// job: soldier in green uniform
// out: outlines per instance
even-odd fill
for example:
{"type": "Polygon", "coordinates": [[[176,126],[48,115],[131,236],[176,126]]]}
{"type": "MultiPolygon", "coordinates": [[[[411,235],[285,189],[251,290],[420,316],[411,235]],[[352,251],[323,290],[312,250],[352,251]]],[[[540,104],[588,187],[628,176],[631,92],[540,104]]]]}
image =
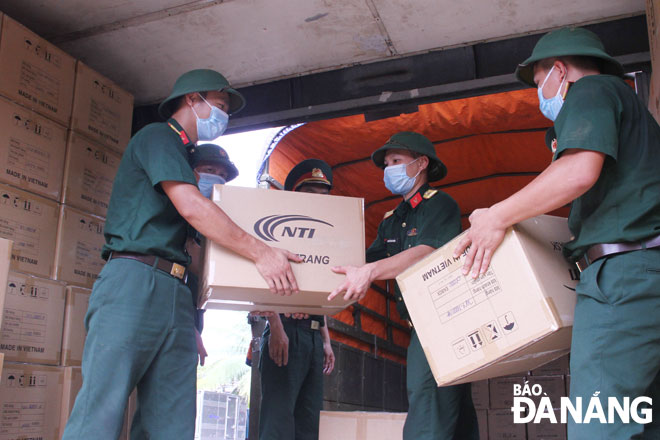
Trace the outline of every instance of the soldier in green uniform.
{"type": "MultiPolygon", "coordinates": [[[[262,340],[260,364],[262,397],[259,424],[259,440],[316,440],[319,435],[319,420],[323,399],[323,373],[328,375],[333,371],[335,359],[325,318],[319,315],[305,316],[300,318],[276,314],[268,318],[269,325],[265,329],[262,340]]],[[[318,159],[308,159],[297,164],[289,173],[285,181],[285,190],[321,194],[329,194],[332,187],[332,170],[326,162],[318,159]]]]}
{"type": "Polygon", "coordinates": [[[63,437],[64,440],[116,439],[122,427],[125,407],[129,394],[137,386],[138,404],[130,436],[135,439],[181,440],[194,438],[196,367],[194,312],[190,291],[184,283],[186,268],[190,260],[184,249],[189,224],[210,240],[252,260],[274,293],[289,294],[298,289],[288,260],[301,261],[295,254],[266,246],[241,229],[219,208],[200,193],[193,171],[188,163],[187,152],[198,140],[213,140],[225,130],[229,114],[239,111],[244,105],[243,97],[231,87],[222,75],[212,70],[201,69],[187,72],[176,81],[173,92],[159,107],[159,113],[169,121],[147,125],[132,138],[123,155],[114,183],[104,231],[106,240],[102,254],[107,262],[94,286],[86,318],[87,337],[82,362],[83,385],[78,395],[63,437]]]}
{"type": "MultiPolygon", "coordinates": [[[[386,144],[372,154],[372,160],[379,167],[384,169],[384,185],[394,194],[403,196],[401,203],[393,210],[386,213],[379,226],[376,239],[367,250],[367,264],[361,267],[347,266],[333,268],[334,272],[347,274],[345,281],[330,294],[329,299],[345,291],[344,298],[358,300],[364,297],[372,281],[393,279],[404,270],[453,238],[461,232],[460,211],[456,202],[447,194],[430,187],[428,183],[442,179],[448,170],[436,155],[433,144],[423,135],[412,132],[401,132],[391,137],[386,144]]],[[[442,387],[437,386],[413,326],[407,354],[407,388],[409,407],[403,434],[404,440],[463,440],[478,439],[478,423],[472,401],[470,384],[442,387]]],[[[412,324],[399,288],[395,285],[396,306],[400,316],[412,324]]]]}
{"type": "MultiPolygon", "coordinates": [[[[201,144],[190,150],[189,161],[197,179],[199,191],[210,200],[214,184],[224,184],[236,178],[240,173],[223,148],[214,144],[201,144]]],[[[191,291],[194,305],[196,309],[195,324],[196,331],[195,333],[199,358],[199,364],[203,367],[207,353],[201,337],[204,321],[204,310],[198,309],[198,301],[200,293],[199,282],[203,269],[202,263],[203,259],[201,241],[202,235],[190,227],[189,235],[186,245],[186,250],[192,261],[188,267],[187,284],[191,291]]]]}
{"type": "Polygon", "coordinates": [[[623,406],[624,398],[653,397],[653,423],[644,425],[631,420],[628,424],[615,415],[613,423],[602,423],[597,417],[588,423],[576,423],[568,417],[568,439],[601,439],[660,438],[657,405],[660,363],[660,167],[660,128],[632,88],[622,80],[623,67],[606,53],[600,40],[592,32],[579,28],[564,28],[545,35],[539,40],[532,53],[516,70],[517,77],[528,86],[537,87],[541,112],[555,123],[548,138],[554,157],[548,168],[519,192],[487,209],[475,210],[470,217],[471,227],[468,235],[455,250],[458,255],[471,243],[463,273],[475,276],[486,271],[493,253],[502,241],[506,228],[520,221],[572,203],[568,224],[574,238],[563,246],[565,254],[576,262],[581,271],[573,329],[570,396],[574,405],[580,398],[584,414],[592,398],[600,400],[606,418],[613,407],[608,401],[613,397],[623,406]]]}

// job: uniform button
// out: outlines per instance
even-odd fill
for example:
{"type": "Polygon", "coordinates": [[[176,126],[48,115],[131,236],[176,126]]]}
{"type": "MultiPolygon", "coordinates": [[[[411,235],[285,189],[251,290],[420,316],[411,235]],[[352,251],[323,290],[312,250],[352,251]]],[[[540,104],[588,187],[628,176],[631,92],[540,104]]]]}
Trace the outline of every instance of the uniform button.
{"type": "Polygon", "coordinates": [[[412,245],[410,244],[409,243],[408,248],[411,248],[412,245]]]}
{"type": "Polygon", "coordinates": [[[390,253],[387,253],[387,256],[390,257],[391,256],[390,253]]]}
{"type": "Polygon", "coordinates": [[[406,222],[403,222],[402,225],[402,227],[406,227],[406,222]]]}
{"type": "Polygon", "coordinates": [[[402,301],[402,297],[398,297],[396,298],[398,301],[402,301]]]}

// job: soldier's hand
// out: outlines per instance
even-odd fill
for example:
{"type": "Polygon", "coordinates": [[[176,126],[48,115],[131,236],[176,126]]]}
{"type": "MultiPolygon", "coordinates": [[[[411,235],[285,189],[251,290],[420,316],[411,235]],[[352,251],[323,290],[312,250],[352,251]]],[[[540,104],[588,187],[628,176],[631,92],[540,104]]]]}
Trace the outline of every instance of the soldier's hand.
{"type": "Polygon", "coordinates": [[[275,316],[276,314],[276,312],[268,311],[250,311],[249,314],[250,316],[259,317],[269,318],[275,316]]]}
{"type": "Polygon", "coordinates": [[[299,319],[297,320],[307,319],[311,316],[310,315],[306,313],[284,313],[284,316],[288,318],[299,319]]]}
{"type": "Polygon", "coordinates": [[[288,362],[288,355],[289,339],[285,332],[281,326],[277,327],[272,326],[269,338],[269,356],[278,367],[286,366],[288,362]]]}
{"type": "Polygon", "coordinates": [[[271,292],[280,295],[290,295],[293,293],[298,293],[299,289],[289,261],[300,263],[302,260],[298,255],[286,250],[265,246],[264,250],[259,256],[255,262],[257,269],[267,283],[271,292]]]}
{"type": "Polygon", "coordinates": [[[462,271],[464,276],[471,272],[472,279],[487,272],[493,254],[502,242],[506,231],[506,227],[501,227],[491,213],[489,209],[477,209],[470,215],[469,219],[471,226],[468,230],[464,238],[460,240],[454,251],[454,258],[458,257],[470,246],[462,271]]]}
{"type": "Polygon", "coordinates": [[[199,362],[200,366],[204,366],[205,362],[205,358],[208,355],[203,343],[203,341],[201,337],[201,335],[197,329],[195,329],[195,333],[197,349],[199,360],[199,362]]]}
{"type": "Polygon", "coordinates": [[[372,276],[371,265],[367,264],[362,266],[340,266],[332,267],[332,271],[339,274],[345,274],[346,278],[343,283],[333,290],[328,297],[329,301],[338,295],[344,292],[344,300],[353,300],[358,301],[364,298],[372,281],[372,276]]]}
{"type": "Polygon", "coordinates": [[[324,352],[324,356],[323,373],[326,375],[330,375],[334,369],[335,357],[331,344],[328,342],[323,345],[324,352]]]}

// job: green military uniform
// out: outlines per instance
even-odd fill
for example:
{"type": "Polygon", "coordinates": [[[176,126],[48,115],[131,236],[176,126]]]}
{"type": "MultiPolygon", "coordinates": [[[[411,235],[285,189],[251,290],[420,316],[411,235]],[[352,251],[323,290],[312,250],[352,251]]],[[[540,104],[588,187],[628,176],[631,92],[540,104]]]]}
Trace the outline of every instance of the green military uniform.
{"type": "MultiPolygon", "coordinates": [[[[403,434],[404,440],[465,440],[478,439],[478,424],[472,400],[470,383],[438,388],[414,328],[407,354],[407,390],[409,406],[403,434]]],[[[371,262],[387,258],[418,245],[426,245],[437,249],[461,232],[460,210],[456,202],[448,195],[425,184],[407,201],[403,201],[392,211],[386,213],[378,228],[377,237],[367,251],[367,261],[371,262]]],[[[383,167],[386,149],[406,149],[425,154],[429,159],[429,181],[439,180],[445,176],[446,168],[437,157],[430,141],[418,134],[404,132],[393,136],[387,143],[373,154],[372,158],[378,166],[383,167]],[[425,146],[430,151],[415,147],[420,144],[425,146]]],[[[399,287],[395,284],[396,307],[402,319],[411,320],[399,287]]]]}
{"type": "MultiPolygon", "coordinates": [[[[432,374],[416,333],[413,329],[407,356],[407,384],[409,408],[404,428],[404,440],[445,439],[467,440],[478,438],[477,420],[471,397],[470,384],[465,384],[447,387],[438,387],[432,374]]],[[[461,232],[460,212],[457,204],[449,195],[425,185],[408,201],[401,202],[395,210],[388,212],[379,226],[377,238],[367,250],[367,261],[372,262],[395,255],[402,251],[418,245],[426,245],[437,249],[461,232]]],[[[409,320],[410,318],[398,286],[395,285],[396,307],[402,319],[409,320]]]]}
{"type": "MultiPolygon", "coordinates": [[[[190,439],[194,437],[197,357],[194,329],[194,311],[190,290],[184,285],[182,268],[190,262],[184,248],[188,226],[161,187],[163,181],[173,181],[196,185],[196,179],[186,157],[192,145],[183,129],[173,118],[166,123],[154,123],[143,128],[131,139],[124,153],[115,178],[104,231],[106,243],[101,254],[107,262],[93,288],[85,321],[87,332],[82,364],[83,385],[77,397],[63,436],[63,440],[115,440],[119,436],[129,395],[137,385],[138,405],[133,421],[131,438],[138,440],[146,439],[171,440],[190,439]],[[153,260],[152,264],[144,263],[145,258],[153,260]]],[[[197,85],[196,91],[220,90],[227,80],[215,71],[190,71],[178,80],[173,94],[161,106],[186,93],[181,86],[197,85]]],[[[174,108],[163,113],[168,117],[174,108]]]]}
{"type": "Polygon", "coordinates": [[[592,188],[572,203],[569,226],[574,236],[573,240],[565,244],[565,253],[575,260],[581,259],[592,246],[602,243],[636,243],[644,249],[605,256],[594,261],[585,261],[590,265],[582,272],[578,287],[571,355],[571,400],[581,398],[584,412],[594,392],[598,394],[607,417],[609,397],[615,397],[622,405],[624,397],[648,396],[653,398],[653,422],[645,426],[634,422],[622,423],[617,417],[614,424],[602,424],[597,420],[584,424],[575,424],[569,416],[568,439],[599,439],[660,438],[660,411],[656,410],[660,389],[660,248],[645,244],[660,234],[660,127],[631,88],[620,79],[621,66],[607,55],[597,37],[584,29],[563,29],[546,35],[539,42],[531,58],[519,67],[519,79],[530,79],[529,70],[535,61],[552,56],[548,54],[564,51],[561,55],[591,55],[604,62],[601,70],[616,75],[591,75],[583,77],[570,86],[549,138],[557,159],[568,149],[597,151],[605,154],[605,161],[599,178],[592,188]]]}
{"type": "MultiPolygon", "coordinates": [[[[260,363],[262,397],[259,422],[259,440],[317,440],[319,435],[319,418],[323,400],[323,375],[324,357],[323,342],[319,329],[325,325],[325,316],[313,315],[306,319],[294,319],[279,315],[289,341],[287,366],[279,366],[271,359],[269,353],[270,327],[266,327],[262,339],[260,363]]],[[[295,166],[289,173],[285,181],[285,191],[297,191],[304,184],[320,184],[332,188],[332,170],[326,162],[316,159],[308,159],[295,166]]]]}

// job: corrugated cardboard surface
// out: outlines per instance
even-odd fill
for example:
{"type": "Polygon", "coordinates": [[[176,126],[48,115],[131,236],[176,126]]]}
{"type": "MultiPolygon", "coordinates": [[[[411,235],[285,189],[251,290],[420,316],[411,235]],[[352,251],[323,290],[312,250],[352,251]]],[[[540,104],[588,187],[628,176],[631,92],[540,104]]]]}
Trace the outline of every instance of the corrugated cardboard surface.
{"type": "Polygon", "coordinates": [[[341,296],[328,303],[327,295],[344,280],[344,276],[333,273],[330,268],[337,265],[363,265],[365,260],[364,236],[363,199],[355,198],[215,185],[213,200],[244,230],[272,246],[286,249],[304,256],[305,263],[291,264],[300,290],[298,295],[280,296],[270,293],[265,282],[252,262],[212,243],[207,246],[205,266],[204,289],[208,297],[207,308],[235,308],[239,310],[306,311],[321,314],[334,314],[348,305],[341,296]]]}
{"type": "Polygon", "coordinates": [[[75,71],[75,59],[32,32],[17,22],[5,15],[3,19],[2,32],[0,39],[0,94],[33,110],[68,127],[71,114],[75,71]]]}
{"type": "Polygon", "coordinates": [[[476,410],[479,428],[479,436],[480,440],[488,440],[488,411],[484,409],[482,410],[476,410]]]}
{"type": "Polygon", "coordinates": [[[105,217],[109,202],[113,183],[121,158],[118,154],[107,148],[89,140],[83,136],[70,130],[67,145],[66,163],[64,173],[62,203],[78,208],[84,211],[105,217]]]}
{"type": "Polygon", "coordinates": [[[49,277],[53,269],[53,256],[55,252],[57,225],[59,210],[57,203],[42,197],[0,183],[0,237],[14,241],[12,253],[11,269],[44,277],[49,277]]]}
{"type": "Polygon", "coordinates": [[[367,412],[347,412],[321,411],[319,429],[319,440],[401,440],[403,435],[403,427],[407,413],[367,412]]]}
{"type": "Polygon", "coordinates": [[[105,240],[103,235],[104,219],[100,217],[84,213],[73,208],[62,205],[57,235],[57,248],[53,278],[64,281],[70,284],[91,288],[93,284],[105,263],[101,256],[101,250],[105,240]]]}
{"type": "Polygon", "coordinates": [[[58,201],[61,195],[63,170],[66,145],[66,128],[57,123],[39,115],[35,112],[4,99],[0,97],[0,171],[0,181],[52,199],[58,201]]]}
{"type": "MultiPolygon", "coordinates": [[[[5,298],[6,294],[6,289],[9,271],[9,267],[11,259],[11,254],[13,245],[13,241],[0,238],[0,310],[4,309],[5,298]]],[[[0,329],[2,328],[3,314],[0,313],[0,329]]]]}
{"type": "Polygon", "coordinates": [[[86,333],[84,322],[85,315],[88,308],[91,290],[68,285],[66,289],[66,299],[62,343],[62,350],[61,365],[66,366],[80,366],[82,361],[82,357],[86,333]]]}
{"type": "Polygon", "coordinates": [[[133,96],[100,74],[79,61],[76,65],[76,75],[73,105],[73,112],[71,118],[71,128],[120,152],[124,151],[129,140],[131,133],[133,106],[133,96]]]}
{"type": "Polygon", "coordinates": [[[475,280],[461,274],[464,256],[454,260],[453,252],[460,237],[453,240],[404,272],[397,279],[431,368],[439,385],[466,382],[528,370],[564,354],[570,345],[570,335],[576,294],[571,290],[577,283],[569,265],[561,255],[561,243],[571,238],[565,218],[542,216],[520,223],[508,231],[501,246],[496,252],[487,273],[475,280]]]}
{"type": "MultiPolygon", "coordinates": [[[[527,423],[527,440],[567,440],[567,429],[566,424],[556,423],[550,423],[548,419],[544,419],[539,423],[527,423]]],[[[559,421],[561,417],[559,410],[555,409],[555,418],[559,421]]]]}
{"type": "Polygon", "coordinates": [[[488,440],[526,440],[526,428],[525,424],[513,424],[513,414],[510,409],[504,409],[502,410],[492,410],[488,411],[488,440]]]}
{"type": "Polygon", "coordinates": [[[0,426],[0,440],[13,440],[34,439],[53,440],[58,439],[60,416],[60,411],[63,383],[63,370],[57,367],[21,364],[5,362],[0,381],[0,404],[3,422],[0,426]]]}
{"type": "Polygon", "coordinates": [[[58,365],[60,361],[65,300],[65,288],[63,283],[31,276],[11,271],[7,283],[3,285],[7,290],[3,313],[4,317],[0,339],[0,350],[4,352],[8,361],[30,362],[53,365],[58,365]]]}

